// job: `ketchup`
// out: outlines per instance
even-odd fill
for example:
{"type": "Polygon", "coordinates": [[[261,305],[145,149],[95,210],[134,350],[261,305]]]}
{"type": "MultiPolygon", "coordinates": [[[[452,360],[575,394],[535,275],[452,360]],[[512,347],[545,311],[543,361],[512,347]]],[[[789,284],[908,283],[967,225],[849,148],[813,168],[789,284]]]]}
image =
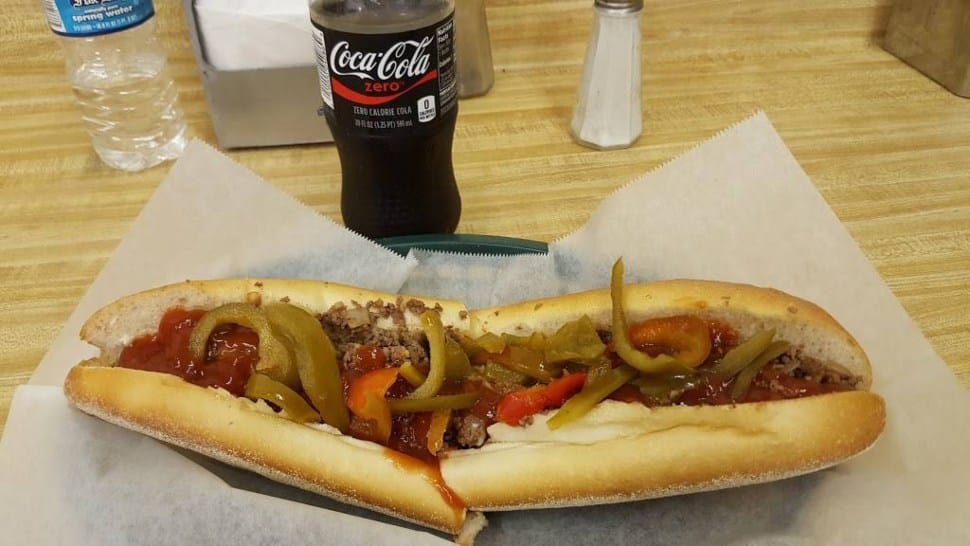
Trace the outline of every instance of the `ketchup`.
{"type": "Polygon", "coordinates": [[[382,349],[375,345],[360,345],[355,350],[352,358],[345,362],[341,369],[341,378],[343,386],[344,397],[347,397],[351,383],[367,372],[384,368],[386,365],[386,357],[382,349]]]}
{"type": "Polygon", "coordinates": [[[727,324],[717,320],[709,320],[708,323],[710,334],[712,348],[711,353],[708,357],[708,363],[723,358],[724,354],[732,348],[738,345],[740,341],[737,331],[727,324]]]}
{"type": "Polygon", "coordinates": [[[195,362],[189,350],[189,340],[192,330],[204,314],[205,310],[188,310],[173,307],[164,314],[159,324],[157,333],[139,337],[123,349],[119,359],[119,367],[172,374],[196,385],[222,388],[237,396],[244,395],[246,384],[258,359],[258,335],[245,327],[229,324],[218,327],[210,337],[205,362],[195,362]]]}
{"type": "Polygon", "coordinates": [[[388,447],[426,462],[433,462],[438,458],[427,450],[427,441],[431,420],[431,413],[426,412],[393,415],[392,432],[388,443],[388,447]]]}
{"type": "Polygon", "coordinates": [[[792,399],[842,391],[851,390],[848,386],[835,383],[821,383],[791,376],[781,371],[766,368],[758,374],[743,397],[738,400],[732,400],[730,394],[734,378],[723,381],[711,378],[704,379],[696,386],[683,392],[674,403],[684,405],[722,405],[727,404],[792,399]]]}
{"type": "Polygon", "coordinates": [[[638,388],[633,385],[628,383],[621,386],[608,396],[609,399],[628,403],[637,403],[646,404],[647,400],[638,388]]]}
{"type": "MultiPolygon", "coordinates": [[[[769,389],[784,398],[796,398],[819,395],[828,393],[851,390],[851,387],[838,383],[821,383],[788,375],[778,370],[765,369],[755,379],[752,391],[756,388],[769,389]]],[[[755,401],[746,399],[745,401],[755,401]]]]}
{"type": "Polygon", "coordinates": [[[397,466],[411,472],[421,473],[424,479],[438,490],[444,500],[454,511],[458,515],[464,512],[465,506],[461,499],[446,485],[440,471],[440,466],[436,457],[430,460],[415,458],[399,451],[392,449],[385,449],[385,456],[397,466]]]}

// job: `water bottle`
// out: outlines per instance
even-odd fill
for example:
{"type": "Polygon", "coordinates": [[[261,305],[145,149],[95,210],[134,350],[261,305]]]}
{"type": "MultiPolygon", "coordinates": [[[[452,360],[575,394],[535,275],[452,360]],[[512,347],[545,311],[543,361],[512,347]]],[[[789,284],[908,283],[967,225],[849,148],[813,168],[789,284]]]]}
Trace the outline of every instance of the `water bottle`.
{"type": "Polygon", "coordinates": [[[104,163],[112,167],[128,171],[138,171],[178,157],[186,145],[186,124],[177,104],[177,91],[167,69],[166,55],[156,35],[152,0],[42,0],[49,24],[54,33],[60,36],[66,60],[66,73],[80,107],[84,123],[97,153],[104,163]]]}

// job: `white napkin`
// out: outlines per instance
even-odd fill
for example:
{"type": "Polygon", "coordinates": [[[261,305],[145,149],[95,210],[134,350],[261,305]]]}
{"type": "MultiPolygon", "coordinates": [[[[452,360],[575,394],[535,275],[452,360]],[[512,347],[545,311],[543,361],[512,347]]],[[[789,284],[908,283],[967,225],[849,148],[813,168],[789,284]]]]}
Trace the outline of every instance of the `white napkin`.
{"type": "Polygon", "coordinates": [[[298,66],[315,66],[315,55],[307,0],[277,0],[270,2],[262,0],[195,0],[195,15],[206,59],[216,69],[230,71],[275,68],[298,66]]]}

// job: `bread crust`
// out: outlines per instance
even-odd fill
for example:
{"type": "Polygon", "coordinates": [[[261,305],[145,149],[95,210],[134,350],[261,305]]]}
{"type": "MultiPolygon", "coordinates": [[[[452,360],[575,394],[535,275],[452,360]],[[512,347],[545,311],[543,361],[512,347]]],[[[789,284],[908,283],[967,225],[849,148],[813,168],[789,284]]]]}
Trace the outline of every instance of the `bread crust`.
{"type": "MultiPolygon", "coordinates": [[[[844,461],[871,446],[883,428],[886,415],[882,398],[864,390],[779,401],[743,404],[731,407],[711,406],[647,408],[639,404],[606,402],[629,407],[650,426],[643,427],[626,420],[587,420],[585,425],[596,424],[614,429],[615,438],[588,443],[566,441],[490,442],[481,449],[452,451],[440,463],[445,482],[467,503],[469,509],[487,511],[543,508],[612,503],[663,497],[772,481],[816,471],[844,461]]],[[[562,429],[563,437],[569,437],[568,425],[562,429]]]]}
{"type": "MultiPolygon", "coordinates": [[[[836,363],[862,379],[861,388],[868,389],[871,384],[871,366],[863,350],[852,336],[830,315],[815,304],[778,290],[737,283],[695,280],[671,280],[624,286],[624,306],[630,324],[653,317],[687,314],[723,321],[738,330],[743,338],[760,330],[775,328],[777,338],[791,342],[795,348],[815,358],[836,363]]],[[[472,338],[488,332],[524,335],[536,331],[551,333],[564,323],[588,315],[599,328],[609,329],[612,323],[611,312],[612,308],[609,289],[598,289],[556,297],[532,300],[505,306],[473,311],[469,314],[469,331],[472,338]]]]}
{"type": "MultiPolygon", "coordinates": [[[[441,460],[440,475],[470,510],[503,510],[620,502],[758,483],[811,472],[840,462],[869,448],[884,427],[885,411],[881,397],[865,391],[871,383],[871,366],[857,342],[828,313],[811,303],[775,290],[722,282],[677,280],[624,287],[624,303],[630,322],[656,316],[689,313],[726,322],[744,336],[769,327],[804,355],[838,364],[862,378],[859,391],[782,401],[720,406],[647,408],[641,405],[604,402],[588,415],[549,436],[542,415],[510,441],[497,431],[483,448],[448,452],[441,460]],[[593,441],[582,431],[596,430],[593,441]]],[[[65,381],[65,394],[79,409],[108,421],[304,489],[458,535],[466,522],[477,531],[484,522],[480,515],[450,504],[431,475],[388,455],[385,447],[280,418],[265,406],[221,391],[195,386],[174,376],[113,367],[122,348],[136,337],[155,331],[160,317],[169,307],[208,308],[235,301],[285,301],[320,314],[336,303],[393,302],[410,298],[319,281],[271,279],[239,279],[216,281],[188,281],[128,296],[98,311],[83,326],[81,337],[102,349],[102,356],[73,368],[65,381]]],[[[468,312],[460,302],[417,297],[429,306],[441,305],[443,322],[476,337],[486,332],[524,334],[536,331],[550,333],[566,322],[588,314],[599,328],[609,329],[611,318],[610,292],[604,289],[468,312]]],[[[417,327],[418,317],[405,309],[406,324],[417,327]]]]}
{"type": "MultiPolygon", "coordinates": [[[[440,305],[442,322],[463,330],[468,322],[465,306],[458,301],[418,296],[392,294],[323,281],[292,279],[258,279],[254,278],[199,281],[189,280],[144,291],[119,299],[95,312],[83,325],[80,334],[81,338],[102,350],[102,356],[110,360],[116,359],[123,347],[139,336],[155,332],[160,318],[171,307],[210,309],[226,303],[247,301],[255,303],[277,301],[286,301],[315,314],[323,313],[336,303],[350,304],[354,301],[363,305],[371,301],[381,301],[388,303],[417,299],[431,307],[440,305]]],[[[420,322],[418,316],[406,308],[402,308],[408,327],[419,328],[420,322]]]]}
{"type": "Polygon", "coordinates": [[[65,395],[81,410],[104,420],[259,474],[276,481],[305,489],[348,504],[364,507],[457,535],[462,530],[466,509],[447,502],[434,478],[435,468],[416,460],[402,462],[406,455],[388,455],[389,450],[379,445],[295,422],[258,409],[255,402],[226,393],[193,385],[173,375],[104,366],[102,362],[89,362],[71,369],[65,383],[65,395]]]}
{"type": "MultiPolygon", "coordinates": [[[[251,471],[280,482],[457,535],[463,531],[467,510],[451,504],[434,467],[392,452],[382,446],[300,424],[259,409],[259,404],[215,389],[199,387],[172,375],[113,367],[123,347],[137,337],[156,331],[160,317],[171,307],[211,309],[224,303],[286,301],[314,313],[323,313],[336,303],[397,302],[416,298],[430,307],[440,306],[442,320],[463,329],[468,324],[463,304],[448,300],[391,294],[320,281],[280,279],[232,279],[208,281],[186,281],[130,295],[114,302],[96,312],[82,325],[81,338],[102,349],[101,356],[71,369],[64,386],[66,397],[82,411],[119,425],[251,471]]],[[[402,306],[406,326],[419,328],[419,316],[402,306]]],[[[468,522],[481,528],[481,519],[472,516],[468,522]]]]}
{"type": "MultiPolygon", "coordinates": [[[[838,364],[861,379],[858,391],[779,401],[720,406],[646,408],[642,405],[613,402],[609,412],[594,412],[550,437],[543,424],[548,412],[520,434],[517,442],[496,442],[495,433],[483,449],[451,451],[441,462],[442,473],[450,487],[464,499],[472,510],[504,510],[599,504],[654,498],[771,481],[815,471],[841,462],[871,447],[885,426],[885,407],[881,397],[866,391],[871,383],[871,365],[855,339],[830,315],[815,304],[780,291],[743,284],[692,280],[674,280],[624,286],[624,306],[629,322],[686,313],[731,324],[743,337],[773,327],[778,338],[791,342],[794,350],[810,357],[838,364]],[[608,431],[592,443],[581,442],[576,431],[593,426],[608,431]]],[[[471,312],[469,325],[472,337],[488,333],[526,335],[536,331],[550,334],[565,322],[588,315],[597,327],[608,329],[612,323],[610,290],[601,289],[471,312]]]]}

